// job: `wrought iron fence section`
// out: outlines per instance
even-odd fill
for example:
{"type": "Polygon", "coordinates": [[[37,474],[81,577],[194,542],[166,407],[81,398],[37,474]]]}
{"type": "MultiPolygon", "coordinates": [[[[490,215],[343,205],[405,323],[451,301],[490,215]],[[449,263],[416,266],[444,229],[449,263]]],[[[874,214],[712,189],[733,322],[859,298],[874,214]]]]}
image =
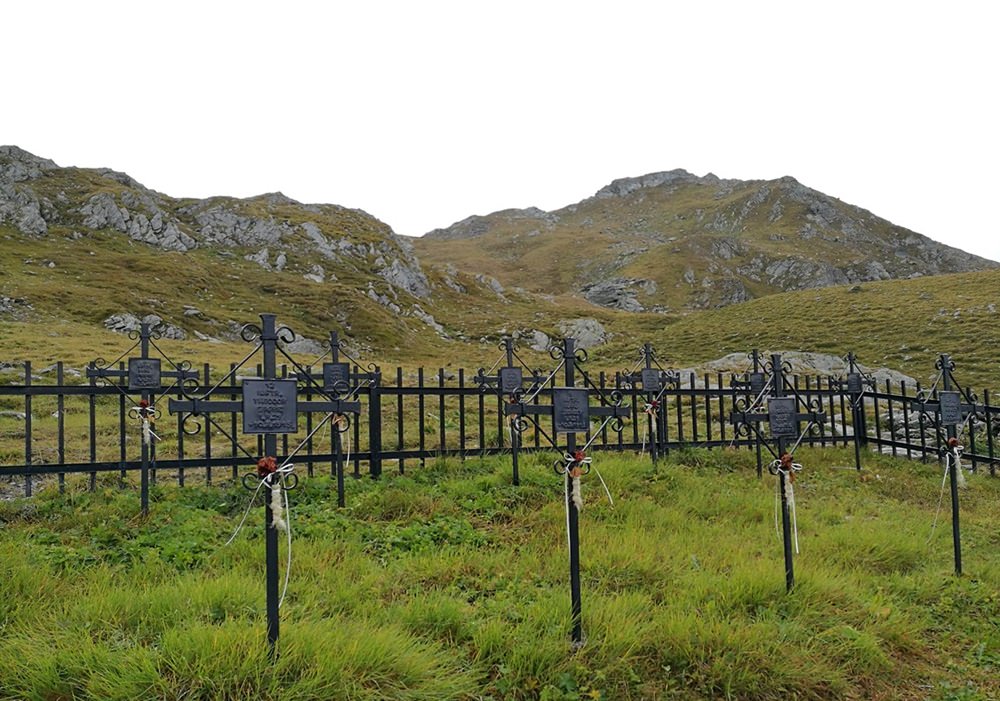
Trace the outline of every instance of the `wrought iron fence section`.
{"type": "MultiPolygon", "coordinates": [[[[447,456],[469,458],[510,452],[512,440],[504,416],[504,396],[483,392],[466,370],[397,368],[390,372],[378,371],[379,381],[357,389],[362,411],[345,435],[344,459],[355,476],[380,474],[384,460],[403,473],[408,465],[447,456]]],[[[66,474],[89,474],[92,487],[100,473],[118,473],[119,479],[140,468],[140,461],[129,457],[127,445],[139,439],[128,419],[129,404],[119,388],[99,386],[91,376],[72,380],[64,363],[56,363],[54,372],[39,377],[28,362],[14,384],[0,385],[0,476],[24,478],[27,494],[32,476],[57,475],[61,485],[66,474]]],[[[846,383],[824,375],[794,375],[789,380],[804,400],[822,408],[826,417],[815,434],[805,437],[803,445],[850,447],[856,440],[864,449],[912,459],[937,460],[942,450],[939,409],[927,412],[914,411],[913,402],[925,392],[922,385],[884,380],[863,391],[858,412],[852,411],[853,396],[846,383]],[[861,433],[855,438],[855,423],[861,420],[861,433]]],[[[684,373],[678,385],[663,388],[657,411],[662,413],[662,431],[656,431],[657,450],[665,455],[681,447],[754,449],[756,441],[735,435],[726,417],[748,390],[731,384],[727,375],[684,373]]],[[[159,420],[162,441],[151,458],[152,480],[168,476],[183,486],[195,475],[200,483],[232,478],[251,462],[240,446],[257,455],[256,438],[240,438],[235,415],[219,419],[228,424],[227,436],[209,429],[196,436],[185,435],[180,415],[159,420]]],[[[965,459],[974,471],[985,468],[995,475],[1000,434],[1000,406],[992,405],[992,394],[985,390],[975,403],[976,411],[960,433],[965,459]]],[[[633,384],[620,390],[631,410],[622,434],[602,428],[597,436],[585,434],[593,449],[620,452],[651,452],[650,422],[644,411],[647,393],[633,384]]],[[[216,393],[233,401],[241,400],[243,389],[231,366],[220,373],[206,364],[184,391],[191,395],[211,388],[218,377],[229,377],[216,393]]],[[[321,433],[309,439],[297,458],[310,475],[329,467],[337,453],[328,434],[321,433]]],[[[594,372],[591,376],[590,400],[622,386],[622,372],[594,372]]],[[[520,451],[531,452],[547,450],[538,430],[528,430],[520,438],[520,451]]],[[[558,383],[552,378],[529,397],[531,405],[548,405],[558,383]]],[[[182,389],[164,383],[155,393],[181,399],[182,389]]],[[[308,436],[317,418],[305,411],[305,425],[299,432],[308,436]]],[[[310,385],[300,388],[303,400],[310,401],[320,394],[310,385]]],[[[552,434],[553,417],[539,417],[539,427],[552,434]]],[[[925,395],[929,405],[939,401],[937,389],[925,395]]],[[[245,377],[260,376],[259,369],[246,368],[245,377]]],[[[290,436],[284,436],[279,447],[287,452],[290,436]]],[[[352,366],[352,373],[367,372],[363,367],[352,366]]],[[[283,367],[280,376],[288,377],[292,369],[283,367]]]]}

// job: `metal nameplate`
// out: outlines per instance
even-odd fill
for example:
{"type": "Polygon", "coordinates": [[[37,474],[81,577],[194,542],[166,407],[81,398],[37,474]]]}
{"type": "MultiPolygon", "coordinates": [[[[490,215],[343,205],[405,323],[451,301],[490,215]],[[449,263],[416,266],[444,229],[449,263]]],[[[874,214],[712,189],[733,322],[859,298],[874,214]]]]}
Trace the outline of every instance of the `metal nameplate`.
{"type": "Polygon", "coordinates": [[[768,400],[768,415],[771,437],[796,437],[798,433],[796,425],[796,401],[794,397],[772,398],[768,400]]]}
{"type": "Polygon", "coordinates": [[[589,415],[589,405],[588,390],[584,388],[579,389],[573,388],[558,388],[553,391],[554,420],[556,433],[566,433],[587,432],[590,426],[589,415]]]}
{"type": "Polygon", "coordinates": [[[298,417],[297,404],[297,385],[295,380],[244,380],[242,384],[243,396],[243,433],[248,434],[279,434],[296,433],[298,429],[297,422],[298,417]]]}
{"type": "Polygon", "coordinates": [[[522,388],[523,378],[522,368],[513,367],[515,368],[501,368],[499,371],[499,380],[501,393],[510,394],[522,388]]]}
{"type": "Polygon", "coordinates": [[[847,376],[847,389],[849,393],[856,394],[863,392],[862,377],[860,373],[849,373],[847,376]]]}
{"type": "Polygon", "coordinates": [[[940,424],[946,426],[956,426],[962,424],[962,418],[961,397],[960,393],[951,391],[942,391],[938,393],[940,417],[940,424]]]}
{"type": "Polygon", "coordinates": [[[328,362],[323,364],[323,380],[324,390],[328,392],[347,392],[350,388],[350,364],[345,362],[328,362]]]}
{"type": "Polygon", "coordinates": [[[161,362],[159,358],[128,358],[128,390],[138,390],[159,389],[161,385],[161,362]]]}
{"type": "Polygon", "coordinates": [[[766,378],[765,373],[755,372],[749,374],[749,383],[751,392],[755,395],[760,395],[764,390],[766,383],[766,378]]]}
{"type": "Polygon", "coordinates": [[[645,368],[641,370],[641,379],[643,390],[648,392],[657,393],[662,389],[662,384],[660,372],[654,368],[645,368]]]}

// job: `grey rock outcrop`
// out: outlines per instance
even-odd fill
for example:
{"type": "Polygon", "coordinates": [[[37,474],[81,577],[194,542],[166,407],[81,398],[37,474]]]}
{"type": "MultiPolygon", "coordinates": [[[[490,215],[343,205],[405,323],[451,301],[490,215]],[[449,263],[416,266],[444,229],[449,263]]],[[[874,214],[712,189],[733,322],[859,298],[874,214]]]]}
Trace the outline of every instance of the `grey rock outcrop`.
{"type": "Polygon", "coordinates": [[[433,316],[424,311],[420,306],[415,304],[412,311],[413,315],[435,330],[439,335],[446,336],[443,326],[435,320],[433,316]]]}
{"type": "Polygon", "coordinates": [[[495,278],[489,275],[483,274],[477,274],[475,277],[476,281],[490,289],[500,300],[506,303],[508,300],[504,294],[505,290],[501,283],[495,278]]]}
{"type": "Polygon", "coordinates": [[[284,349],[289,352],[304,355],[313,355],[317,356],[324,355],[328,349],[326,345],[319,341],[302,336],[296,335],[294,340],[283,345],[284,349]]]}
{"type": "Polygon", "coordinates": [[[25,298],[2,296],[0,299],[0,316],[5,316],[17,320],[24,320],[28,318],[29,314],[33,309],[32,305],[25,298]]]}
{"type": "Polygon", "coordinates": [[[130,313],[124,312],[107,317],[103,323],[107,329],[120,333],[138,332],[142,323],[148,324],[152,331],[159,334],[162,338],[174,340],[184,340],[188,334],[180,327],[166,323],[159,315],[149,314],[140,318],[130,313]]]}
{"type": "MultiPolygon", "coordinates": [[[[780,353],[783,361],[788,362],[794,373],[825,376],[842,377],[847,373],[848,367],[844,358],[829,354],[792,351],[773,351],[780,353]]],[[[681,370],[682,377],[687,377],[692,371],[698,375],[706,373],[741,373],[747,371],[751,364],[746,353],[731,353],[723,357],[681,370]]],[[[911,386],[915,386],[915,379],[898,371],[882,367],[870,369],[870,373],[883,387],[886,380],[890,380],[894,385],[904,381],[911,386]]],[[[761,352],[766,358],[772,351],[761,352]]]]}
{"type": "Polygon", "coordinates": [[[486,216],[474,215],[443,229],[436,229],[426,234],[426,237],[450,240],[474,238],[480,236],[493,228],[497,220],[501,220],[507,223],[524,221],[537,222],[541,228],[546,228],[559,222],[560,218],[557,214],[533,207],[523,209],[511,209],[499,211],[486,216]]]}
{"type": "Polygon", "coordinates": [[[418,298],[427,298],[430,294],[430,284],[415,259],[404,262],[401,258],[394,258],[377,273],[392,286],[407,292],[418,298]]]}
{"type": "Polygon", "coordinates": [[[283,236],[292,233],[292,227],[271,217],[256,217],[240,213],[225,202],[213,199],[200,201],[180,211],[192,217],[196,228],[204,243],[217,245],[225,248],[244,247],[252,248],[274,246],[280,243],[283,236]]]}
{"type": "Polygon", "coordinates": [[[558,328],[564,337],[570,337],[575,339],[577,347],[585,349],[596,347],[606,342],[608,335],[606,330],[600,322],[592,318],[579,318],[559,322],[558,328]]]}
{"type": "Polygon", "coordinates": [[[268,248],[264,248],[256,253],[244,255],[244,259],[257,264],[266,270],[270,271],[272,268],[269,261],[270,255],[268,248]]]}
{"type": "Polygon", "coordinates": [[[41,178],[48,171],[58,167],[52,161],[37,157],[15,146],[0,146],[0,223],[10,223],[25,235],[32,236],[41,236],[47,233],[48,225],[43,214],[47,204],[39,198],[30,186],[31,181],[41,178]]]}
{"type": "Polygon", "coordinates": [[[616,277],[586,285],[581,290],[585,299],[600,306],[634,312],[644,311],[645,307],[637,299],[638,293],[650,294],[656,290],[656,283],[649,280],[616,277]]]}
{"type": "Polygon", "coordinates": [[[127,234],[130,238],[167,250],[185,252],[198,246],[194,239],[182,231],[177,222],[159,207],[153,198],[125,191],[121,196],[121,205],[112,193],[104,192],[92,196],[79,210],[84,217],[82,222],[85,227],[95,230],[111,229],[127,234]]]}
{"type": "Polygon", "coordinates": [[[720,182],[716,176],[709,174],[702,178],[694,175],[682,169],[675,169],[670,171],[652,173],[638,177],[616,179],[611,183],[598,191],[594,197],[599,198],[623,197],[642,189],[656,188],[681,183],[716,183],[720,182]]]}
{"type": "Polygon", "coordinates": [[[532,330],[528,339],[529,347],[533,350],[540,352],[547,352],[551,344],[550,337],[545,333],[539,330],[532,330]]]}

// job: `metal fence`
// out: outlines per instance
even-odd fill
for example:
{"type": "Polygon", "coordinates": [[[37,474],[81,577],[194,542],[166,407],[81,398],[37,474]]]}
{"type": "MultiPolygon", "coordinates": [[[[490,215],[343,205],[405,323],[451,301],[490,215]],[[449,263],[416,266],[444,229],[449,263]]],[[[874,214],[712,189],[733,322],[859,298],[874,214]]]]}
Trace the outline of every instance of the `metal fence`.
{"type": "MultiPolygon", "coordinates": [[[[383,372],[375,368],[372,381],[355,389],[362,409],[336,443],[330,425],[316,412],[303,413],[298,433],[280,437],[278,449],[284,456],[302,444],[294,461],[310,475],[323,471],[333,472],[338,459],[346,459],[348,472],[378,476],[385,469],[405,470],[442,456],[476,457],[509,451],[513,435],[503,407],[508,397],[474,382],[464,370],[445,369],[383,372]]],[[[55,475],[62,485],[67,474],[88,473],[92,487],[100,473],[118,473],[123,477],[140,468],[141,428],[133,418],[140,394],[66,368],[61,362],[36,375],[28,362],[12,384],[0,385],[0,477],[23,476],[25,493],[30,496],[35,475],[55,475]]],[[[620,389],[632,413],[621,434],[607,429],[586,437],[591,449],[643,453],[655,447],[661,455],[682,447],[761,449],[756,438],[736,435],[728,417],[747,390],[734,386],[730,374],[689,374],[663,390],[653,408],[646,393],[625,381],[621,372],[592,374],[599,389],[620,389]]],[[[869,450],[914,459],[937,458],[944,449],[938,414],[915,408],[915,402],[934,400],[937,390],[924,394],[920,384],[884,382],[865,390],[858,410],[851,406],[855,399],[837,378],[797,375],[790,378],[801,398],[824,407],[825,422],[806,428],[803,445],[857,447],[861,461],[869,450]]],[[[182,485],[192,479],[205,483],[236,477],[240,467],[255,463],[248,455],[263,455],[262,436],[241,436],[236,415],[230,412],[194,435],[186,432],[182,415],[163,412],[153,426],[154,439],[148,449],[151,478],[168,478],[182,485]]],[[[995,475],[998,461],[995,449],[1000,427],[1000,406],[992,406],[990,393],[985,390],[960,431],[968,467],[995,475]]],[[[195,394],[229,374],[218,393],[236,401],[243,395],[240,380],[255,376],[251,368],[241,376],[204,365],[184,391],[195,394]]],[[[541,431],[553,432],[547,416],[518,437],[521,451],[550,450],[541,431]]],[[[165,385],[151,392],[164,409],[168,398],[183,398],[178,386],[165,385]]],[[[545,404],[557,383],[552,378],[529,397],[534,404],[545,404]]],[[[300,387],[300,400],[313,400],[317,389],[307,384],[300,387]]],[[[280,368],[282,377],[294,376],[294,369],[280,368]]],[[[591,401],[598,401],[602,393],[591,391],[591,401]]]]}

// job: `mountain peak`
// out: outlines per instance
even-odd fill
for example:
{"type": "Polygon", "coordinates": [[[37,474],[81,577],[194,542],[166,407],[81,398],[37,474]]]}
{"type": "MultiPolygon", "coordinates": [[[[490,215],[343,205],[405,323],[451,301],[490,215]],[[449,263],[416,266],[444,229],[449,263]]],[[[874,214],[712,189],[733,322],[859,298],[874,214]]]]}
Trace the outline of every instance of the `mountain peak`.
{"type": "Polygon", "coordinates": [[[595,196],[599,198],[616,197],[621,197],[641,189],[653,188],[678,183],[718,183],[719,179],[711,173],[702,178],[694,175],[683,169],[674,169],[674,170],[652,173],[641,176],[617,179],[597,192],[595,196]]]}
{"type": "Polygon", "coordinates": [[[52,160],[40,158],[15,145],[1,145],[0,150],[0,179],[18,182],[35,179],[41,176],[43,171],[54,169],[58,167],[52,160]]]}

